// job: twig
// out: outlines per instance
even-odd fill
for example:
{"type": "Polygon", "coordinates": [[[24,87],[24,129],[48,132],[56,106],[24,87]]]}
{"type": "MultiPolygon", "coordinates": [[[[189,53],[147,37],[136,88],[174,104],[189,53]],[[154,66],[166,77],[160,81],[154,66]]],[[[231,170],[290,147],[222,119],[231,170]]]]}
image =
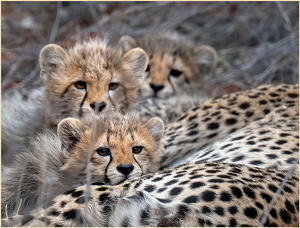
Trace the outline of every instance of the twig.
{"type": "MultiPolygon", "coordinates": [[[[290,167],[290,168],[285,176],[284,180],[281,183],[279,187],[275,193],[275,194],[270,202],[269,206],[268,207],[267,211],[262,218],[260,222],[260,227],[263,227],[267,221],[267,217],[269,214],[274,204],[284,187],[287,181],[292,173],[295,169],[298,164],[294,164],[294,165],[290,167]]],[[[299,159],[298,162],[299,164],[299,159]]]]}
{"type": "Polygon", "coordinates": [[[289,32],[291,33],[293,31],[290,19],[289,18],[285,12],[283,8],[281,3],[276,1],[275,2],[278,8],[286,23],[286,27],[289,32]]]}

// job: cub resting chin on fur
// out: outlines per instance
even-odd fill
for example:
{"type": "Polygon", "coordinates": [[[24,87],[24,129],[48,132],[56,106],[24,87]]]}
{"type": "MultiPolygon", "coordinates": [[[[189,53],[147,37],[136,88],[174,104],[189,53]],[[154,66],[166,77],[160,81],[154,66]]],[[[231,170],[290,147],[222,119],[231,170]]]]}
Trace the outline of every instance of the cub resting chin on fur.
{"type": "Polygon", "coordinates": [[[54,197],[64,192],[88,182],[92,183],[99,182],[114,185],[122,182],[129,178],[138,177],[146,173],[158,171],[161,157],[160,141],[163,135],[164,129],[163,123],[159,118],[155,117],[146,122],[141,122],[137,113],[130,113],[123,115],[116,112],[105,115],[88,115],[81,120],[70,118],[66,118],[59,123],[56,135],[53,131],[47,130],[37,135],[27,150],[17,156],[12,166],[2,170],[1,215],[5,216],[7,210],[8,216],[15,212],[20,203],[21,198],[22,202],[19,214],[29,213],[28,212],[40,205],[47,206],[54,197]]]}

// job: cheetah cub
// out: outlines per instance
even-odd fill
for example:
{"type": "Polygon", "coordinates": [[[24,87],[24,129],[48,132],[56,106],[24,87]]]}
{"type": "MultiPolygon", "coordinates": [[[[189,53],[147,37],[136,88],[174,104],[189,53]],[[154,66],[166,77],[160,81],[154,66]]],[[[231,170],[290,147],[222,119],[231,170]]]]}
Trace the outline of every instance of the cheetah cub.
{"type": "MultiPolygon", "coordinates": [[[[66,51],[58,45],[50,44],[44,47],[41,51],[39,60],[41,69],[40,74],[45,86],[39,89],[43,97],[35,105],[37,110],[32,112],[33,108],[28,109],[26,101],[19,99],[19,106],[24,107],[21,114],[13,112],[9,112],[10,108],[4,106],[1,111],[2,129],[6,136],[2,153],[5,157],[4,165],[10,165],[12,156],[17,153],[23,146],[26,136],[36,130],[34,127],[31,128],[27,126],[41,126],[43,123],[56,129],[57,124],[63,119],[69,117],[80,118],[92,112],[120,111],[124,113],[128,112],[134,105],[139,97],[139,89],[144,80],[143,75],[146,69],[148,62],[147,54],[141,48],[135,48],[124,54],[120,48],[109,45],[105,41],[98,39],[91,39],[93,40],[78,43],[72,48],[66,51]],[[15,128],[10,129],[13,121],[15,128]]],[[[9,105],[10,101],[2,103],[9,105]]]]}
{"type": "Polygon", "coordinates": [[[146,69],[148,61],[148,57],[142,49],[138,48],[133,49],[123,55],[121,49],[110,46],[103,41],[95,40],[78,44],[67,52],[57,45],[51,44],[43,48],[40,55],[41,76],[45,85],[45,104],[49,113],[46,112],[46,116],[50,117],[52,123],[57,124],[64,118],[69,117],[81,117],[93,111],[104,112],[115,110],[124,113],[128,112],[139,96],[138,90],[143,82],[143,74],[146,69]]]}
{"type": "Polygon", "coordinates": [[[206,97],[203,89],[203,85],[213,72],[217,63],[217,53],[212,47],[205,45],[196,47],[187,37],[181,36],[175,33],[169,32],[152,36],[145,36],[135,39],[128,36],[121,37],[119,43],[125,53],[129,50],[138,47],[142,48],[148,54],[149,62],[146,72],[146,81],[142,86],[141,92],[143,97],[153,97],[164,98],[185,92],[191,93],[196,92],[201,96],[206,97]]]}
{"type": "Polygon", "coordinates": [[[114,185],[122,182],[127,179],[140,176],[146,173],[157,171],[159,168],[160,154],[160,143],[164,130],[164,126],[161,120],[156,117],[151,119],[147,122],[141,122],[138,115],[134,113],[129,113],[124,116],[118,113],[98,116],[94,115],[90,115],[80,120],[72,118],[67,118],[61,121],[58,126],[57,135],[50,130],[46,130],[42,133],[38,134],[29,147],[24,153],[19,154],[11,167],[2,169],[1,209],[2,217],[5,216],[6,211],[5,207],[7,204],[7,211],[9,216],[16,210],[22,198],[20,213],[25,213],[40,205],[48,205],[51,200],[56,196],[75,187],[79,186],[87,182],[89,177],[92,184],[97,182],[114,185]]]}

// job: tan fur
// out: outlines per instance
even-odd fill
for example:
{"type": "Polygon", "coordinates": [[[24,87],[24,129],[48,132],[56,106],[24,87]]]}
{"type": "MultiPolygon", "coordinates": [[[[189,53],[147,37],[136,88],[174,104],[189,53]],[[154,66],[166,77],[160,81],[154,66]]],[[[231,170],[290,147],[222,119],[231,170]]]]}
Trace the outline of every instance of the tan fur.
{"type": "MultiPolygon", "coordinates": [[[[172,123],[166,125],[165,136],[161,144],[164,146],[164,155],[162,159],[162,167],[170,165],[175,161],[189,155],[196,153],[200,150],[224,138],[234,132],[262,119],[266,122],[280,119],[285,121],[299,114],[299,85],[279,84],[281,85],[263,85],[251,90],[243,91],[225,95],[221,98],[208,100],[192,108],[172,123]]],[[[295,123],[290,125],[297,129],[299,124],[295,123]]]]}
{"type": "Polygon", "coordinates": [[[2,173],[4,174],[1,181],[2,189],[1,199],[2,203],[1,206],[2,216],[5,216],[5,206],[8,205],[8,215],[11,215],[16,209],[21,198],[23,201],[20,212],[25,213],[39,205],[48,205],[51,200],[57,195],[89,181],[92,183],[97,182],[109,184],[117,184],[127,179],[140,176],[146,173],[153,172],[159,169],[159,163],[161,159],[160,142],[164,129],[162,121],[158,118],[152,118],[147,123],[140,122],[139,117],[136,113],[130,113],[124,116],[118,113],[109,113],[103,116],[88,115],[80,121],[73,118],[68,118],[60,122],[58,129],[58,136],[50,131],[46,131],[35,138],[27,150],[17,156],[15,161],[10,168],[5,168],[2,173]],[[117,168],[123,165],[133,165],[133,170],[129,173],[123,173],[117,168]],[[96,149],[104,147],[110,149],[111,153],[107,156],[100,156],[96,149]],[[133,147],[137,146],[143,147],[142,151],[138,154],[133,154],[133,147]]]}
{"type": "Polygon", "coordinates": [[[197,227],[210,226],[214,227],[219,226],[229,227],[234,226],[241,227],[245,226],[258,227],[263,216],[267,215],[265,226],[273,226],[286,227],[299,226],[299,179],[293,175],[289,177],[288,181],[273,206],[270,215],[267,211],[270,201],[276,194],[275,192],[279,187],[286,173],[272,169],[262,169],[233,164],[212,162],[201,162],[194,164],[187,164],[169,168],[153,174],[147,174],[140,178],[133,179],[116,186],[99,186],[91,185],[88,190],[87,185],[80,186],[71,193],[59,196],[54,199],[53,205],[45,209],[40,208],[27,217],[14,217],[10,220],[2,219],[2,225],[6,226],[10,224],[16,226],[47,226],[51,227],[58,226],[73,227],[77,226],[108,227],[139,227],[144,226],[149,227],[164,226],[186,226],[197,227]],[[89,195],[91,197],[86,205],[77,203],[78,198],[71,195],[80,192],[85,196],[89,195]]]}
{"type": "Polygon", "coordinates": [[[40,54],[41,76],[46,87],[45,94],[47,101],[45,105],[46,111],[46,117],[50,117],[50,122],[56,124],[65,117],[80,117],[93,111],[91,104],[95,102],[98,105],[103,102],[107,105],[102,111],[109,111],[116,110],[124,113],[128,111],[138,98],[138,91],[143,81],[143,73],[145,70],[148,62],[148,58],[144,51],[138,48],[134,49],[122,56],[121,50],[109,46],[103,41],[97,39],[77,44],[67,52],[57,45],[51,44],[44,47],[40,54]],[[86,83],[86,88],[80,90],[73,84],[79,81],[86,83]],[[109,83],[119,83],[119,87],[113,91],[109,89],[109,83]]]}
{"type": "Polygon", "coordinates": [[[191,93],[196,92],[201,96],[205,96],[205,92],[201,91],[204,87],[206,80],[210,77],[216,66],[217,60],[217,56],[216,52],[212,47],[205,45],[196,47],[187,37],[182,37],[175,33],[168,32],[152,36],[144,36],[135,40],[128,36],[121,37],[120,44],[124,51],[125,52],[136,47],[140,47],[145,50],[149,58],[149,64],[150,70],[146,72],[146,83],[143,84],[141,90],[143,97],[149,97],[156,96],[160,98],[164,98],[178,93],[187,92],[191,93]],[[172,76],[171,70],[177,70],[183,73],[177,77],[172,76]],[[151,86],[151,85],[164,87],[162,89],[156,92],[151,86]]]}

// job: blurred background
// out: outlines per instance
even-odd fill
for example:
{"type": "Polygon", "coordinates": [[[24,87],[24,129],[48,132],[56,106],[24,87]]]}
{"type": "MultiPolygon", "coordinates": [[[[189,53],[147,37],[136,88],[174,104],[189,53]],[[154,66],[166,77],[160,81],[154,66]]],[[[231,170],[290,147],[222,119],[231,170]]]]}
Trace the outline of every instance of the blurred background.
{"type": "Polygon", "coordinates": [[[1,19],[2,23],[1,52],[2,93],[11,90],[24,88],[29,89],[40,85],[38,58],[40,50],[48,43],[55,43],[65,48],[73,46],[78,40],[96,36],[109,37],[111,42],[117,42],[121,35],[128,35],[136,37],[146,34],[152,34],[167,30],[174,30],[183,35],[188,36],[198,44],[210,45],[216,49],[219,56],[219,62],[214,77],[206,84],[206,91],[210,96],[217,97],[226,93],[252,88],[265,83],[299,83],[299,2],[123,2],[1,2],[1,19]]]}

